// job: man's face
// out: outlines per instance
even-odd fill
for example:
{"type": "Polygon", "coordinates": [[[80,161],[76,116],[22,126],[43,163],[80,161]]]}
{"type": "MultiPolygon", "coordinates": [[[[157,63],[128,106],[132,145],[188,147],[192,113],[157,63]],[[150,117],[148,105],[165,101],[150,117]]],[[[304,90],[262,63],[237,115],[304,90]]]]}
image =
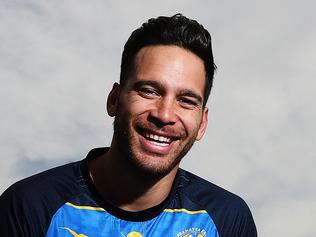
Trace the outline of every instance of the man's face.
{"type": "Polygon", "coordinates": [[[203,108],[203,97],[205,82],[205,68],[202,60],[194,54],[187,50],[176,46],[149,46],[141,49],[136,55],[134,71],[123,87],[114,86],[108,100],[108,111],[110,115],[115,116],[113,144],[116,144],[120,152],[142,171],[155,175],[165,175],[177,167],[182,158],[189,150],[195,141],[202,138],[207,124],[207,108],[203,108]]]}

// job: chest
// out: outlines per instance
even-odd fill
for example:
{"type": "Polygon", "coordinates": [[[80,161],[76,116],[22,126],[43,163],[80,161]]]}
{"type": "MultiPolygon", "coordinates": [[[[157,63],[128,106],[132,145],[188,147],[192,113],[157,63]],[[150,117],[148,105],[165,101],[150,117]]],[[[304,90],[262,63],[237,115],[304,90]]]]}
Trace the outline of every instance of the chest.
{"type": "Polygon", "coordinates": [[[185,209],[164,209],[159,215],[152,219],[144,221],[129,221],[117,218],[101,208],[84,206],[76,206],[66,203],[56,212],[51,221],[46,237],[103,237],[107,236],[116,237],[148,237],[146,236],[155,237],[169,236],[172,237],[219,237],[214,223],[206,211],[202,210],[197,210],[193,211],[185,209]]]}

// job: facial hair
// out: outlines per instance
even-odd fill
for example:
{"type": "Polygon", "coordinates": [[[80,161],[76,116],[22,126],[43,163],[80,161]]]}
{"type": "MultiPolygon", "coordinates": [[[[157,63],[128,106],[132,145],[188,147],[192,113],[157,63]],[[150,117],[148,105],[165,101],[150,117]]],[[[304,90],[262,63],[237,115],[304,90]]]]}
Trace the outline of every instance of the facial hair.
{"type": "MultiPolygon", "coordinates": [[[[135,151],[133,151],[133,147],[137,145],[132,143],[135,141],[130,123],[128,118],[130,118],[129,114],[125,114],[122,109],[117,109],[119,110],[114,120],[114,138],[118,146],[118,148],[123,160],[130,163],[138,172],[146,177],[154,178],[158,178],[163,177],[176,167],[191,148],[195,141],[196,135],[195,133],[192,138],[188,140],[181,150],[175,156],[172,160],[168,160],[168,162],[164,165],[159,167],[151,165],[146,164],[146,162],[142,162],[142,159],[137,158],[137,155],[135,151]]],[[[120,105],[119,108],[123,108],[120,105]]],[[[135,135],[136,130],[134,134],[135,135]]]]}

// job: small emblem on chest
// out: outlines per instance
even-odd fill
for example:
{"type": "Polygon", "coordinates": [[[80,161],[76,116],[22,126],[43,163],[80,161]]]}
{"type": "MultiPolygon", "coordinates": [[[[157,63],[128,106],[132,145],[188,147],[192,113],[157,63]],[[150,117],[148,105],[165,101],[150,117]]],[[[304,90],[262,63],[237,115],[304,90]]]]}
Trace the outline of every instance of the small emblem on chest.
{"type": "Polygon", "coordinates": [[[142,237],[142,235],[138,232],[131,232],[126,236],[129,237],[142,237]]]}
{"type": "Polygon", "coordinates": [[[190,229],[186,229],[176,234],[175,237],[206,237],[207,234],[205,230],[204,229],[196,228],[188,228],[190,229]]]}

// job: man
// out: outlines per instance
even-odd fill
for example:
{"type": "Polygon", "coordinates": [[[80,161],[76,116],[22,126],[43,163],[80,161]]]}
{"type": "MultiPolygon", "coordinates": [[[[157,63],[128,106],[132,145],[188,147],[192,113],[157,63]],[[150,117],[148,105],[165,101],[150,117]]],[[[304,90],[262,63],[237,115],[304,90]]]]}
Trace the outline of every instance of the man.
{"type": "Polygon", "coordinates": [[[109,115],[115,117],[113,138],[110,148],[92,149],[84,160],[52,169],[21,181],[12,186],[1,196],[0,229],[1,236],[37,237],[82,236],[96,237],[103,236],[151,237],[170,236],[179,237],[183,236],[192,237],[254,237],[258,235],[250,212],[244,201],[237,196],[186,171],[179,168],[180,161],[190,149],[194,142],[202,138],[207,125],[208,110],[206,104],[211,89],[215,66],[213,60],[210,35],[200,24],[177,13],[174,17],[160,17],[150,20],[132,33],[124,48],[122,57],[120,83],[114,84],[107,101],[107,110],[109,115]]]}

